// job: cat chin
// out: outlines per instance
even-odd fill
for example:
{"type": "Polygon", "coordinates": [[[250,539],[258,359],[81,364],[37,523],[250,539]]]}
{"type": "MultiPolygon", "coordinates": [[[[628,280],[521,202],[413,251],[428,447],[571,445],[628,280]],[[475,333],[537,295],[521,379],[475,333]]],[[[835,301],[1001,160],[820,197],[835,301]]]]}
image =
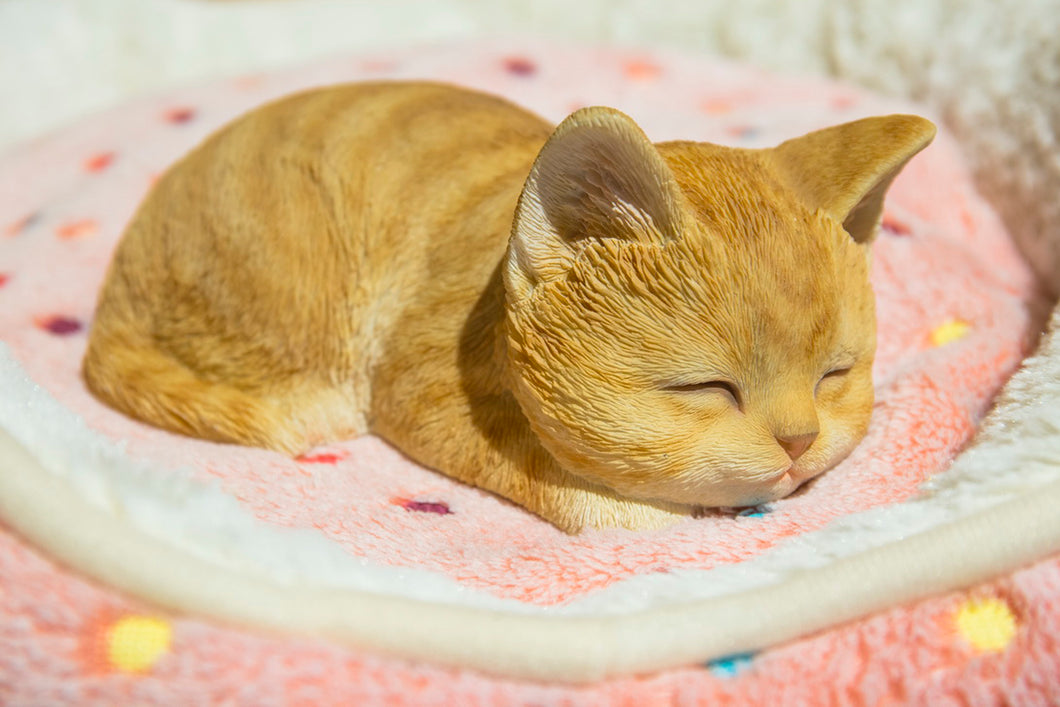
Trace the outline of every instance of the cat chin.
{"type": "Polygon", "coordinates": [[[753,507],[776,501],[789,496],[803,484],[805,480],[798,480],[786,474],[772,486],[764,488],[759,487],[744,494],[731,503],[720,505],[720,507],[741,508],[753,507]]]}
{"type": "Polygon", "coordinates": [[[722,504],[715,504],[730,507],[745,507],[756,506],[775,501],[786,497],[793,493],[808,481],[823,473],[827,469],[801,466],[797,464],[792,464],[766,476],[764,480],[748,484],[746,489],[733,495],[738,497],[738,502],[722,504]]]}
{"type": "Polygon", "coordinates": [[[693,510],[693,516],[700,509],[723,508],[740,508],[756,506],[778,500],[791,494],[809,478],[792,474],[785,470],[781,470],[763,481],[733,482],[724,486],[707,489],[694,500],[688,496],[681,498],[674,498],[670,501],[685,504],[693,510]]]}

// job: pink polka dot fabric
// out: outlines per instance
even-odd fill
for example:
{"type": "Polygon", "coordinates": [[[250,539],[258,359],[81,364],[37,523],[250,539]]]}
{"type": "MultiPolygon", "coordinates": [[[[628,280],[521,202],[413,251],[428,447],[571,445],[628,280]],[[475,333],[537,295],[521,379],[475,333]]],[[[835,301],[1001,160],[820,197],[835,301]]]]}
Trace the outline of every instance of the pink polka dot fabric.
{"type": "MultiPolygon", "coordinates": [[[[873,280],[878,300],[877,404],[868,438],[845,462],[790,498],[754,509],[722,510],[656,532],[594,531],[572,538],[513,505],[414,465],[376,437],[335,443],[293,460],[273,453],[186,439],[136,423],[101,405],[86,392],[77,375],[96,294],[114,245],[140,199],[166,166],[227,120],[267,100],[305,87],[341,81],[393,78],[441,79],[501,94],[556,121],[581,105],[609,104],[630,114],[654,140],[689,139],[762,147],[825,125],[909,108],[830,81],[775,76],[701,58],[667,54],[522,45],[517,50],[487,44],[343,59],[294,72],[248,77],[151,98],[34,143],[0,161],[0,336],[31,377],[96,430],[126,443],[129,455],[151,461],[159,474],[181,474],[219,486],[262,521],[286,528],[313,530],[369,564],[424,569],[491,596],[546,606],[567,604],[631,577],[733,565],[849,514],[909,499],[920,483],[943,470],[970,437],[999,388],[1026,354],[1040,302],[1030,273],[994,214],[974,192],[956,147],[945,132],[903,172],[892,188],[874,253],[873,280]]],[[[1043,598],[1060,576],[1060,564],[1048,561],[984,587],[902,608],[787,646],[658,675],[577,688],[531,685],[375,657],[315,642],[251,635],[187,618],[157,617],[147,607],[70,575],[6,532],[0,536],[0,702],[7,704],[336,704],[340,703],[541,704],[599,703],[822,704],[958,704],[981,688],[998,697],[1040,694],[1043,683],[1034,676],[1057,669],[1056,613],[1043,598]]]]}

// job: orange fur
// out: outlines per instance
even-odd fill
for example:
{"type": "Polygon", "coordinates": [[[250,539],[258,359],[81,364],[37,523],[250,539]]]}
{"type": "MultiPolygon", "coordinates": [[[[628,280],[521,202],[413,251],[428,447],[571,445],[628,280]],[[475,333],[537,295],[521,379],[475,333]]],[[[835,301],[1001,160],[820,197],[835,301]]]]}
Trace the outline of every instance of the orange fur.
{"type": "Polygon", "coordinates": [[[588,526],[658,527],[704,506],[753,504],[781,497],[845,457],[864,434],[871,411],[875,323],[866,254],[890,180],[933,136],[932,124],[912,116],[877,117],[821,131],[768,150],[744,150],[701,143],[651,143],[628,117],[606,107],[579,110],[557,128],[498,98],[433,83],[376,83],[317,90],[264,106],[223,129],[169,170],[146,200],[122,238],[101,293],[82,372],[90,389],[105,402],[146,422],[184,434],[296,453],[326,441],[374,431],[423,464],[511,499],[572,533],[588,526]]]}

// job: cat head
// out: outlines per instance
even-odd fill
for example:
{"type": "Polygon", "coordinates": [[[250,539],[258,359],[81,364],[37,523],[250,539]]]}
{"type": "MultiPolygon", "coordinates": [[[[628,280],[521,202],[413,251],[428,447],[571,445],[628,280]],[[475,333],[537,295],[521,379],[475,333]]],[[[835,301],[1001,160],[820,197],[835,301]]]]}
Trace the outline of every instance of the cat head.
{"type": "Polygon", "coordinates": [[[869,247],[879,221],[885,191],[905,163],[934,137],[934,125],[913,115],[872,118],[825,129],[762,151],[686,142],[652,144],[630,118],[613,109],[589,107],[565,119],[540,152],[520,197],[504,267],[509,365],[513,392],[542,444],[566,470],[632,498],[708,506],[753,505],[782,497],[845,457],[866,433],[873,402],[871,371],[875,348],[874,298],[869,281],[869,247]]]}

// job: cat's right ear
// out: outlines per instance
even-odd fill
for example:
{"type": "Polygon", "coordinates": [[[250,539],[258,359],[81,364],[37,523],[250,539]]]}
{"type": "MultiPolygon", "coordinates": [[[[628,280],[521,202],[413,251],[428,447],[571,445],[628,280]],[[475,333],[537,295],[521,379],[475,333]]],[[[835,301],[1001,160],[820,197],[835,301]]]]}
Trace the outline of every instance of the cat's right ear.
{"type": "Polygon", "coordinates": [[[561,123],[541,150],[523,188],[514,219],[506,265],[507,291],[520,298],[528,296],[538,284],[559,278],[567,272],[582,249],[592,240],[621,239],[635,242],[661,244],[679,236],[683,229],[683,197],[669,168],[643,131],[627,116],[612,108],[595,107],[578,110],[561,123]]]}

